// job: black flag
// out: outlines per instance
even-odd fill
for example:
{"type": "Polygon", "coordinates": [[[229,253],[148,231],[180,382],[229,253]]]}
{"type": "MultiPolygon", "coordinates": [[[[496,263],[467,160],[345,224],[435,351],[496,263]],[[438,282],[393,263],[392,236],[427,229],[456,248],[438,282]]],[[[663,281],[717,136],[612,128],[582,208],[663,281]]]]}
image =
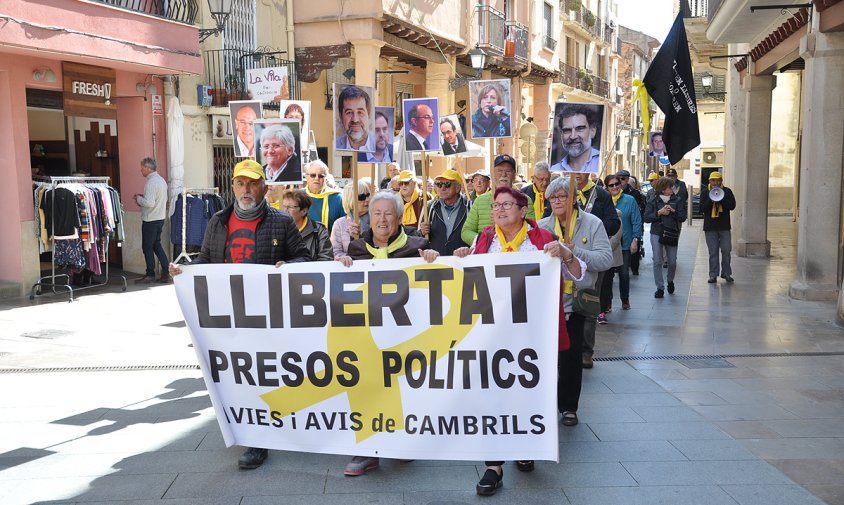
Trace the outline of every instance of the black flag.
{"type": "Polygon", "coordinates": [[[675,20],[670,31],[663,44],[654,58],[643,80],[644,85],[649,95],[656,103],[666,116],[663,131],[663,137],[671,165],[681,160],[687,152],[700,144],[698,114],[691,63],[682,11],[675,20]]]}

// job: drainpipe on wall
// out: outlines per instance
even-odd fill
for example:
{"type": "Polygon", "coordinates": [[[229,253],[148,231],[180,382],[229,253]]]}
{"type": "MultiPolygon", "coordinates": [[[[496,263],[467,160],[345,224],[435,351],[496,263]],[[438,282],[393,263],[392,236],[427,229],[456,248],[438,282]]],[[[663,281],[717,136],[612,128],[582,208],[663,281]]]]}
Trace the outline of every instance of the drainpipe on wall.
{"type": "Polygon", "coordinates": [[[287,0],[286,5],[286,21],[287,25],[286,29],[287,37],[287,52],[290,60],[295,60],[294,39],[294,27],[293,4],[293,0],[287,0]]]}

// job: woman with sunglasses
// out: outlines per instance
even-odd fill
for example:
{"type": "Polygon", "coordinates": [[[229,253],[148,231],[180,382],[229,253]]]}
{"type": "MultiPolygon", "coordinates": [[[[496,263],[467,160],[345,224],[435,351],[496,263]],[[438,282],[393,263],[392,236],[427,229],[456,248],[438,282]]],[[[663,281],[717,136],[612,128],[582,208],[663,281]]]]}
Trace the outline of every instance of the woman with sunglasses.
{"type": "Polygon", "coordinates": [[[334,222],[330,238],[335,259],[347,255],[348,248],[351,241],[370,229],[369,206],[372,189],[369,177],[359,179],[356,187],[352,182],[346,185],[342,194],[342,201],[345,215],[334,222]],[[352,215],[355,199],[357,203],[358,222],[355,223],[352,215]]]}
{"type": "Polygon", "coordinates": [[[466,246],[461,237],[462,228],[465,221],[471,204],[466,197],[461,194],[463,178],[457,171],[450,169],[437,176],[434,183],[437,197],[429,206],[428,221],[420,224],[419,230],[422,235],[427,235],[432,249],[436,250],[442,255],[452,255],[455,249],[466,246]]]}
{"type": "MultiPolygon", "coordinates": [[[[636,200],[631,196],[623,193],[621,182],[617,175],[607,175],[604,180],[605,186],[611,194],[614,205],[619,212],[622,223],[621,249],[622,255],[622,265],[608,271],[604,278],[604,284],[601,291],[601,304],[603,309],[612,303],[613,294],[612,290],[614,271],[617,270],[619,274],[619,287],[623,310],[630,310],[629,295],[631,256],[638,254],[641,241],[641,235],[642,221],[636,200]]],[[[603,313],[598,315],[598,322],[605,321],[607,316],[603,313]]]]}
{"type": "Polygon", "coordinates": [[[325,226],[308,218],[308,214],[311,204],[311,199],[304,192],[297,190],[286,190],[282,193],[280,209],[290,215],[301,235],[306,248],[309,253],[311,261],[330,261],[334,259],[331,242],[325,226]]]}
{"type": "MultiPolygon", "coordinates": [[[[582,279],[587,265],[574,255],[569,246],[558,241],[552,233],[542,228],[533,220],[527,218],[529,202],[528,197],[521,191],[505,186],[496,189],[493,197],[492,210],[493,226],[485,227],[476,238],[472,248],[463,247],[454,251],[454,256],[463,257],[471,254],[543,251],[554,257],[559,257],[562,262],[562,276],[567,282],[582,279]]],[[[476,486],[477,494],[485,496],[494,494],[503,484],[503,461],[487,461],[485,473],[476,486]]],[[[565,350],[571,347],[565,321],[566,317],[561,298],[559,329],[557,337],[559,350],[565,350]]],[[[534,469],[534,462],[530,460],[516,461],[517,469],[528,473],[534,469]]],[[[578,347],[578,365],[580,364],[578,347]]]]}

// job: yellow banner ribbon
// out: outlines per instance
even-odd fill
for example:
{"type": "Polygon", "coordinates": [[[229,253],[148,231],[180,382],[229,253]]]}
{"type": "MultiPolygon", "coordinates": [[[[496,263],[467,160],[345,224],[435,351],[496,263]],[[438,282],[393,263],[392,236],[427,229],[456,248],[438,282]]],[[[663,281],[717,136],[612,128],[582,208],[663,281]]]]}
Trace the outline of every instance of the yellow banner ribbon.
{"type": "MultiPolygon", "coordinates": [[[[643,125],[646,136],[650,130],[649,101],[649,96],[644,84],[640,79],[635,79],[633,83],[635,90],[633,101],[640,100],[640,108],[642,116],[643,125]]],[[[645,141],[649,143],[649,139],[645,141]]],[[[650,148],[649,144],[647,148],[650,148]]]]}

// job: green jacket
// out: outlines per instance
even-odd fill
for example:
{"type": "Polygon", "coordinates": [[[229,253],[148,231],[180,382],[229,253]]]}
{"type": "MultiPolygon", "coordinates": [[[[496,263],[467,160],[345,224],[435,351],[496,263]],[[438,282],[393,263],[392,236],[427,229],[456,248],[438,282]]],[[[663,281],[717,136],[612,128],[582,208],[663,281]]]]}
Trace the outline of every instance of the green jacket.
{"type": "MultiPolygon", "coordinates": [[[[461,232],[461,239],[468,245],[472,245],[477,235],[486,227],[492,225],[491,213],[492,197],[494,193],[494,188],[476,198],[473,202],[461,232]]],[[[535,219],[535,216],[532,199],[528,195],[528,212],[526,217],[530,219],[535,219]]]]}

